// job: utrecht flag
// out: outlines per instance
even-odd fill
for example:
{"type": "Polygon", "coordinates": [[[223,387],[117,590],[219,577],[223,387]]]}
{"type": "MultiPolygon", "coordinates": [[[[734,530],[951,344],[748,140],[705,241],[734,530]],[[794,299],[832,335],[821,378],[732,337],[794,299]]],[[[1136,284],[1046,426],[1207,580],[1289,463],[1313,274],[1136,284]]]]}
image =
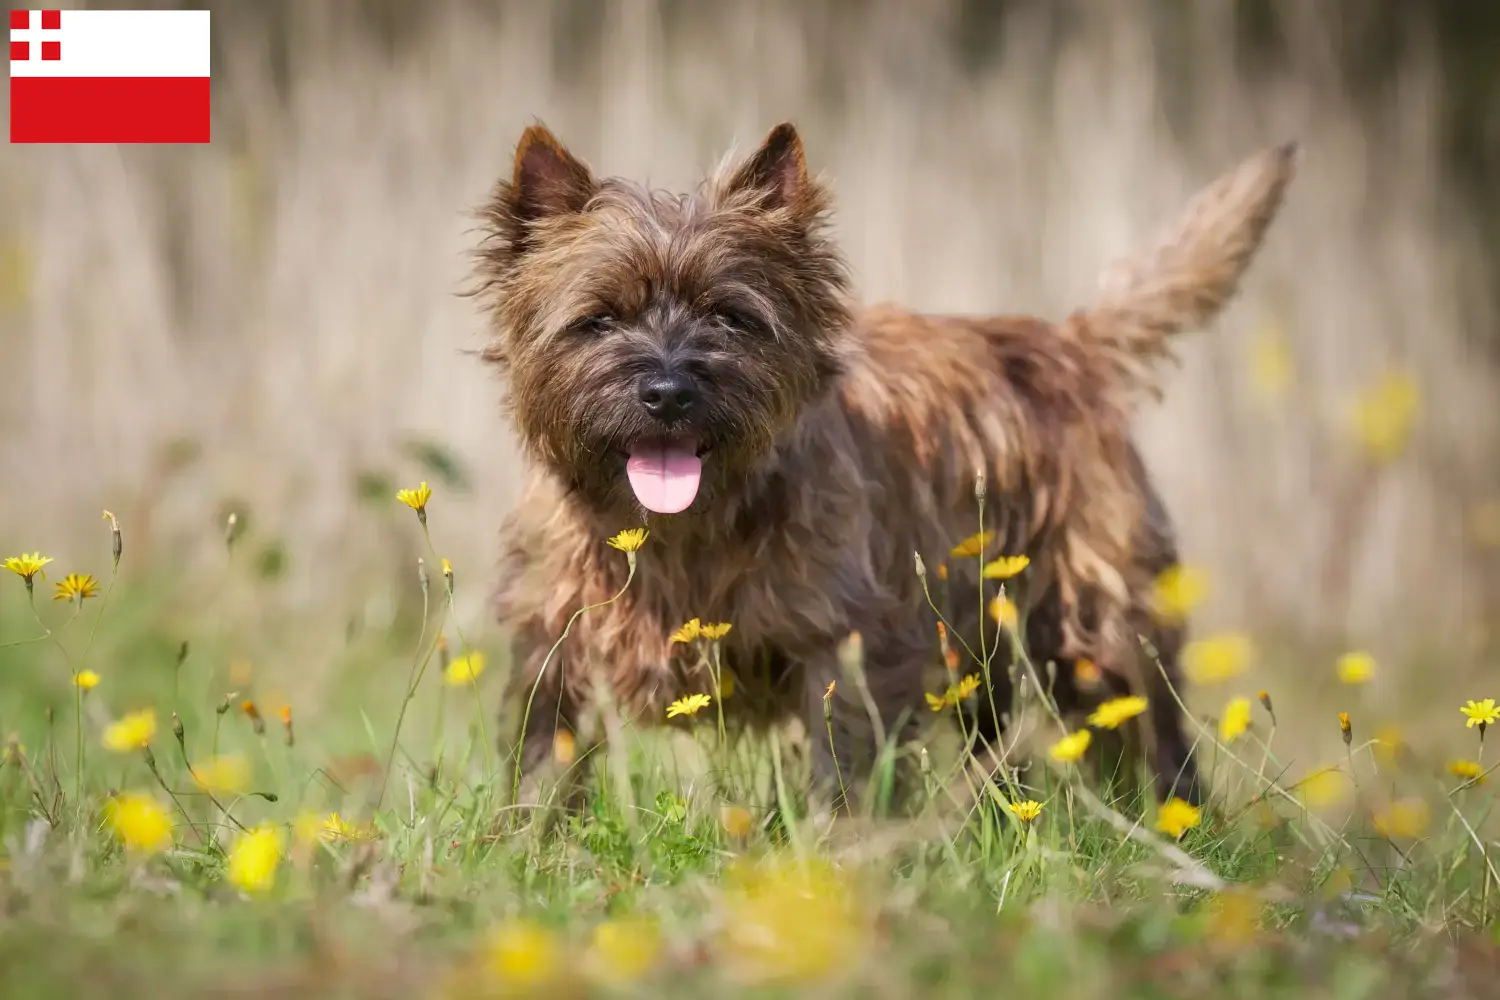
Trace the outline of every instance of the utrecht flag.
{"type": "Polygon", "coordinates": [[[210,139],[210,16],[208,11],[10,10],[10,142],[15,143],[207,143],[210,139]]]}

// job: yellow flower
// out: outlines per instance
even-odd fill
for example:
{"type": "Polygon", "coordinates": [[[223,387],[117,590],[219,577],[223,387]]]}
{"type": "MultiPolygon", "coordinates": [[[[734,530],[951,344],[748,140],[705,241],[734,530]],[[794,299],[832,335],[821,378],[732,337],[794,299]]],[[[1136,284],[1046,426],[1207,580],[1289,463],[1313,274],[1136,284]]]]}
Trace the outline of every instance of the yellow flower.
{"type": "Polygon", "coordinates": [[[861,921],[863,910],[851,889],[829,863],[813,859],[804,863],[778,859],[751,867],[734,867],[726,874],[725,916],[720,946],[723,959],[739,976],[760,984],[788,986],[813,984],[853,968],[867,939],[861,921]]]}
{"type": "Polygon", "coordinates": [[[1173,797],[1159,807],[1155,826],[1157,830],[1175,839],[1180,837],[1188,830],[1199,826],[1201,819],[1201,813],[1199,808],[1179,798],[1173,797]]]}
{"type": "Polygon", "coordinates": [[[1032,800],[1006,802],[1005,808],[1022,823],[1029,823],[1039,816],[1043,808],[1042,804],[1032,800]]]}
{"type": "Polygon", "coordinates": [[[90,574],[69,574],[55,585],[56,589],[54,600],[76,600],[80,601],[97,596],[99,590],[97,580],[90,574]]]}
{"type": "Polygon", "coordinates": [[[741,806],[731,805],[726,805],[720,808],[719,816],[720,824],[726,834],[731,838],[740,839],[747,837],[751,832],[753,824],[753,818],[749,810],[741,806]]]}
{"type": "Polygon", "coordinates": [[[489,935],[485,947],[485,966],[491,977],[499,983],[510,987],[540,988],[559,976],[563,968],[563,956],[551,934],[541,927],[529,922],[515,921],[497,926],[489,935]]]}
{"type": "Polygon", "coordinates": [[[1081,687],[1088,688],[1096,687],[1103,679],[1103,672],[1093,660],[1086,658],[1079,658],[1074,663],[1073,671],[1075,680],[1081,687]]]}
{"type": "Polygon", "coordinates": [[[1126,696],[1111,699],[1100,704],[1087,720],[1090,725],[1101,728],[1115,729],[1124,722],[1141,714],[1148,707],[1148,699],[1140,696],[1126,696]]]}
{"type": "Polygon", "coordinates": [[[553,742],[553,755],[556,762],[564,766],[571,765],[576,758],[576,739],[571,731],[560,728],[555,731],[553,742]]]}
{"type": "Polygon", "coordinates": [[[1152,611],[1158,619],[1167,622],[1182,622],[1205,598],[1209,589],[1205,573],[1192,567],[1178,564],[1170,567],[1156,577],[1152,599],[1152,611]]]}
{"type": "Polygon", "coordinates": [[[950,556],[954,558],[975,558],[981,556],[993,537],[993,531],[983,531],[965,539],[950,550],[950,556]]]}
{"type": "Polygon", "coordinates": [[[1456,777],[1479,784],[1485,783],[1486,779],[1483,766],[1477,762],[1459,759],[1448,763],[1448,771],[1456,777]]]}
{"type": "Polygon", "coordinates": [[[726,636],[733,627],[731,623],[723,622],[718,623],[705,623],[701,625],[699,633],[701,637],[710,640],[719,640],[726,636]]]}
{"type": "Polygon", "coordinates": [[[472,650],[467,653],[452,660],[444,671],[444,682],[451,686],[461,686],[474,683],[487,665],[484,653],[479,650],[472,650]]]}
{"type": "Polygon", "coordinates": [[[937,696],[930,693],[925,694],[927,702],[934,712],[940,711],[944,708],[951,705],[955,706],[960,702],[969,698],[978,690],[981,680],[977,674],[970,674],[961,679],[957,684],[949,686],[942,696],[937,696]]]}
{"type": "Polygon", "coordinates": [[[1316,807],[1333,805],[1345,799],[1349,791],[1349,784],[1342,776],[1341,770],[1337,767],[1330,767],[1313,773],[1292,787],[1299,792],[1305,805],[1316,807]]]}
{"type": "Polygon", "coordinates": [[[226,877],[231,884],[248,893],[264,892],[273,887],[282,855],[283,837],[279,829],[268,824],[263,824],[239,836],[230,851],[226,863],[226,877]]]}
{"type": "Polygon", "coordinates": [[[133,793],[124,793],[110,799],[105,806],[106,817],[115,834],[129,851],[149,856],[165,850],[172,845],[172,826],[167,810],[152,796],[133,793]]]}
{"type": "Polygon", "coordinates": [[[154,709],[147,708],[133,713],[129,713],[105,728],[102,738],[103,747],[115,752],[130,752],[147,747],[155,734],[157,724],[154,709]]]}
{"type": "Polygon", "coordinates": [[[1350,418],[1351,430],[1357,443],[1374,462],[1386,462],[1397,458],[1406,448],[1420,405],[1420,390],[1413,378],[1405,372],[1392,372],[1358,394],[1351,408],[1350,418]]]}
{"type": "Polygon", "coordinates": [[[1427,831],[1430,821],[1430,812],[1426,801],[1414,798],[1404,798],[1391,803],[1377,812],[1373,818],[1376,830],[1388,838],[1412,839],[1421,837],[1427,831]]]}
{"type": "Polygon", "coordinates": [[[74,678],[75,685],[81,690],[85,692],[89,691],[98,685],[100,678],[98,674],[92,670],[86,669],[76,674],[74,678]]]}
{"type": "Polygon", "coordinates": [[[1393,724],[1386,724],[1377,731],[1372,742],[1372,751],[1383,766],[1395,766],[1408,749],[1401,730],[1393,724]]]}
{"type": "Polygon", "coordinates": [[[40,576],[45,580],[44,566],[53,561],[50,557],[44,557],[38,552],[5,558],[3,564],[4,568],[22,577],[29,586],[35,577],[40,576]]]}
{"type": "Polygon", "coordinates": [[[1352,741],[1352,728],[1349,715],[1345,712],[1339,712],[1338,717],[1339,725],[1343,740],[1346,745],[1352,741]]]}
{"type": "Polygon", "coordinates": [[[649,534],[648,528],[634,528],[620,531],[608,540],[607,544],[616,549],[628,553],[637,551],[642,548],[649,534]]]}
{"type": "Polygon", "coordinates": [[[596,926],[588,951],[585,956],[585,965],[596,979],[616,983],[633,982],[643,977],[651,968],[662,950],[662,937],[659,926],[655,920],[643,917],[630,917],[608,921],[596,926]]]}
{"type": "Polygon", "coordinates": [[[668,718],[680,716],[692,716],[704,708],[708,707],[713,699],[707,694],[697,693],[680,698],[669,705],[666,713],[668,718]]]}
{"type": "Polygon", "coordinates": [[[249,785],[251,777],[251,765],[246,757],[239,755],[228,755],[213,758],[191,769],[195,783],[204,790],[214,795],[230,795],[242,793],[249,785]]]}
{"type": "Polygon", "coordinates": [[[836,689],[836,680],[831,680],[828,685],[824,695],[824,700],[827,701],[833,697],[836,689]]]}
{"type": "Polygon", "coordinates": [[[946,696],[938,696],[929,692],[924,695],[927,703],[933,712],[938,712],[947,706],[948,702],[946,696]]]}
{"type": "Polygon", "coordinates": [[[339,812],[335,811],[330,813],[322,819],[319,829],[319,835],[322,840],[330,842],[359,839],[363,834],[359,827],[343,818],[339,812]]]}
{"type": "Polygon", "coordinates": [[[417,512],[421,513],[425,511],[425,507],[432,495],[432,491],[424,480],[416,489],[400,489],[396,495],[397,499],[417,512]]]}
{"type": "Polygon", "coordinates": [[[985,579],[1006,580],[1014,577],[1029,566],[1030,561],[1028,556],[1023,554],[1014,556],[1001,557],[986,564],[982,569],[981,576],[985,579]]]}
{"type": "Polygon", "coordinates": [[[1081,729],[1064,737],[1049,748],[1049,753],[1054,760],[1064,763],[1075,762],[1081,758],[1087,750],[1091,742],[1091,731],[1087,729],[1081,729]]]}
{"type": "Polygon", "coordinates": [[[1248,730],[1251,717],[1251,705],[1249,699],[1240,697],[1229,700],[1221,714],[1219,730],[1221,740],[1225,743],[1231,743],[1248,730]]]}
{"type": "Polygon", "coordinates": [[[996,621],[1007,628],[1013,630],[1018,626],[1018,609],[1014,601],[1008,598],[997,596],[990,601],[989,609],[990,615],[996,621]]]}
{"type": "Polygon", "coordinates": [[[1217,894],[1209,908],[1208,934],[1218,943],[1235,948],[1243,947],[1253,942],[1258,927],[1262,906],[1253,892],[1246,890],[1230,890],[1217,894]]]}
{"type": "Polygon", "coordinates": [[[1193,682],[1204,685],[1221,682],[1235,677],[1244,672],[1253,653],[1253,645],[1248,637],[1241,633],[1220,633],[1188,644],[1183,653],[1183,668],[1193,682]]]}
{"type": "Polygon", "coordinates": [[[1249,370],[1252,386],[1267,399],[1276,399],[1285,393],[1294,380],[1294,372],[1292,354],[1286,333],[1277,322],[1268,322],[1259,331],[1253,343],[1249,370]]]}
{"type": "Polygon", "coordinates": [[[695,617],[678,628],[669,638],[670,643],[689,643],[699,638],[702,633],[702,626],[700,620],[695,617]]]}
{"type": "Polygon", "coordinates": [[[1336,663],[1336,672],[1340,682],[1347,685],[1361,685],[1369,681],[1373,674],[1376,662],[1373,656],[1367,652],[1356,651],[1343,654],[1336,663]]]}
{"type": "Polygon", "coordinates": [[[956,687],[956,697],[958,701],[966,700],[976,692],[982,683],[978,674],[969,674],[962,679],[956,687]]]}
{"type": "Polygon", "coordinates": [[[1500,707],[1493,698],[1487,698],[1482,701],[1469,700],[1460,710],[1467,718],[1466,728],[1472,728],[1478,726],[1482,728],[1500,721],[1500,707]]]}

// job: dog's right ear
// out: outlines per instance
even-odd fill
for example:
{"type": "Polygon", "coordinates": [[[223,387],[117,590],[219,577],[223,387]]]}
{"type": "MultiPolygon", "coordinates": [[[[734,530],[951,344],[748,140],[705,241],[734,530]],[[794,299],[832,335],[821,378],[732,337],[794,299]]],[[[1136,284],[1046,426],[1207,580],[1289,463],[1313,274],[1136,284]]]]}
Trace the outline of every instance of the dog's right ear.
{"type": "Polygon", "coordinates": [[[517,145],[509,194],[511,213],[518,222],[527,223],[557,215],[581,212],[599,187],[588,166],[573,156],[546,127],[538,123],[527,128],[517,145]]]}

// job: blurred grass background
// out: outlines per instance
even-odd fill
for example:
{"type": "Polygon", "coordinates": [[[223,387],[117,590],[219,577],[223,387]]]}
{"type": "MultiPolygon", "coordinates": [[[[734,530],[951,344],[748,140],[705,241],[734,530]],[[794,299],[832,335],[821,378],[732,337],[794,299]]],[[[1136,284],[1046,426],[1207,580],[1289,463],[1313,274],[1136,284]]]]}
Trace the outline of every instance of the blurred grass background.
{"type": "MultiPolygon", "coordinates": [[[[1142,443],[1182,529],[1184,555],[1213,581],[1200,628],[1241,628],[1298,657],[1268,658],[1246,686],[1273,688],[1284,716],[1304,712],[1326,753],[1337,749],[1332,653],[1368,647],[1384,666],[1362,697],[1366,714],[1462,736],[1454,706],[1495,675],[1500,546],[1500,467],[1496,315],[1500,244],[1500,7],[1458,0],[1417,4],[1363,0],[1007,0],[774,0],[726,5],[660,0],[558,0],[550,3],[214,2],[214,141],[208,147],[8,147],[0,173],[0,549],[44,549],[61,573],[108,570],[107,506],[126,526],[126,580],[98,652],[111,669],[171,661],[183,636],[220,672],[247,660],[297,704],[351,704],[342,676],[360,639],[416,617],[418,539],[394,488],[432,480],[434,544],[457,565],[460,620],[472,640],[494,642],[485,607],[499,520],[516,494],[517,455],[496,407],[501,388],[471,354],[485,336],[465,285],[471,218],[527,122],[541,118],[597,169],[682,188],[734,145],[744,150],[778,120],[793,119],[837,192],[837,225],[864,297],[943,311],[1035,311],[1055,317],[1088,300],[1101,265],[1151,233],[1197,187],[1259,146],[1299,136],[1307,147],[1303,171],[1242,296],[1213,331],[1186,339],[1164,403],[1141,414],[1142,443]],[[1350,400],[1389,371],[1410,374],[1421,391],[1410,449],[1372,470],[1347,434],[1350,400]],[[239,574],[228,572],[220,540],[228,512],[240,515],[239,574]]],[[[67,691],[41,644],[6,657],[13,694],[32,684],[67,691]]],[[[19,586],[0,594],[5,636],[30,634],[19,586]]],[[[405,674],[399,663],[361,682],[395,693],[405,674]]]]}

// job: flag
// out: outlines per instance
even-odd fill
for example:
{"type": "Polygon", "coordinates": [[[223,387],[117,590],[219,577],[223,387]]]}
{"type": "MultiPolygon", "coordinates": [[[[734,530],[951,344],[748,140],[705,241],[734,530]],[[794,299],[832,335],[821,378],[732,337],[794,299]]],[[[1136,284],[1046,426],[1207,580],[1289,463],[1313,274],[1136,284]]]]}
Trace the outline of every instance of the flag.
{"type": "Polygon", "coordinates": [[[210,11],[14,10],[10,11],[10,142],[15,143],[207,143],[210,139],[210,11]]]}

